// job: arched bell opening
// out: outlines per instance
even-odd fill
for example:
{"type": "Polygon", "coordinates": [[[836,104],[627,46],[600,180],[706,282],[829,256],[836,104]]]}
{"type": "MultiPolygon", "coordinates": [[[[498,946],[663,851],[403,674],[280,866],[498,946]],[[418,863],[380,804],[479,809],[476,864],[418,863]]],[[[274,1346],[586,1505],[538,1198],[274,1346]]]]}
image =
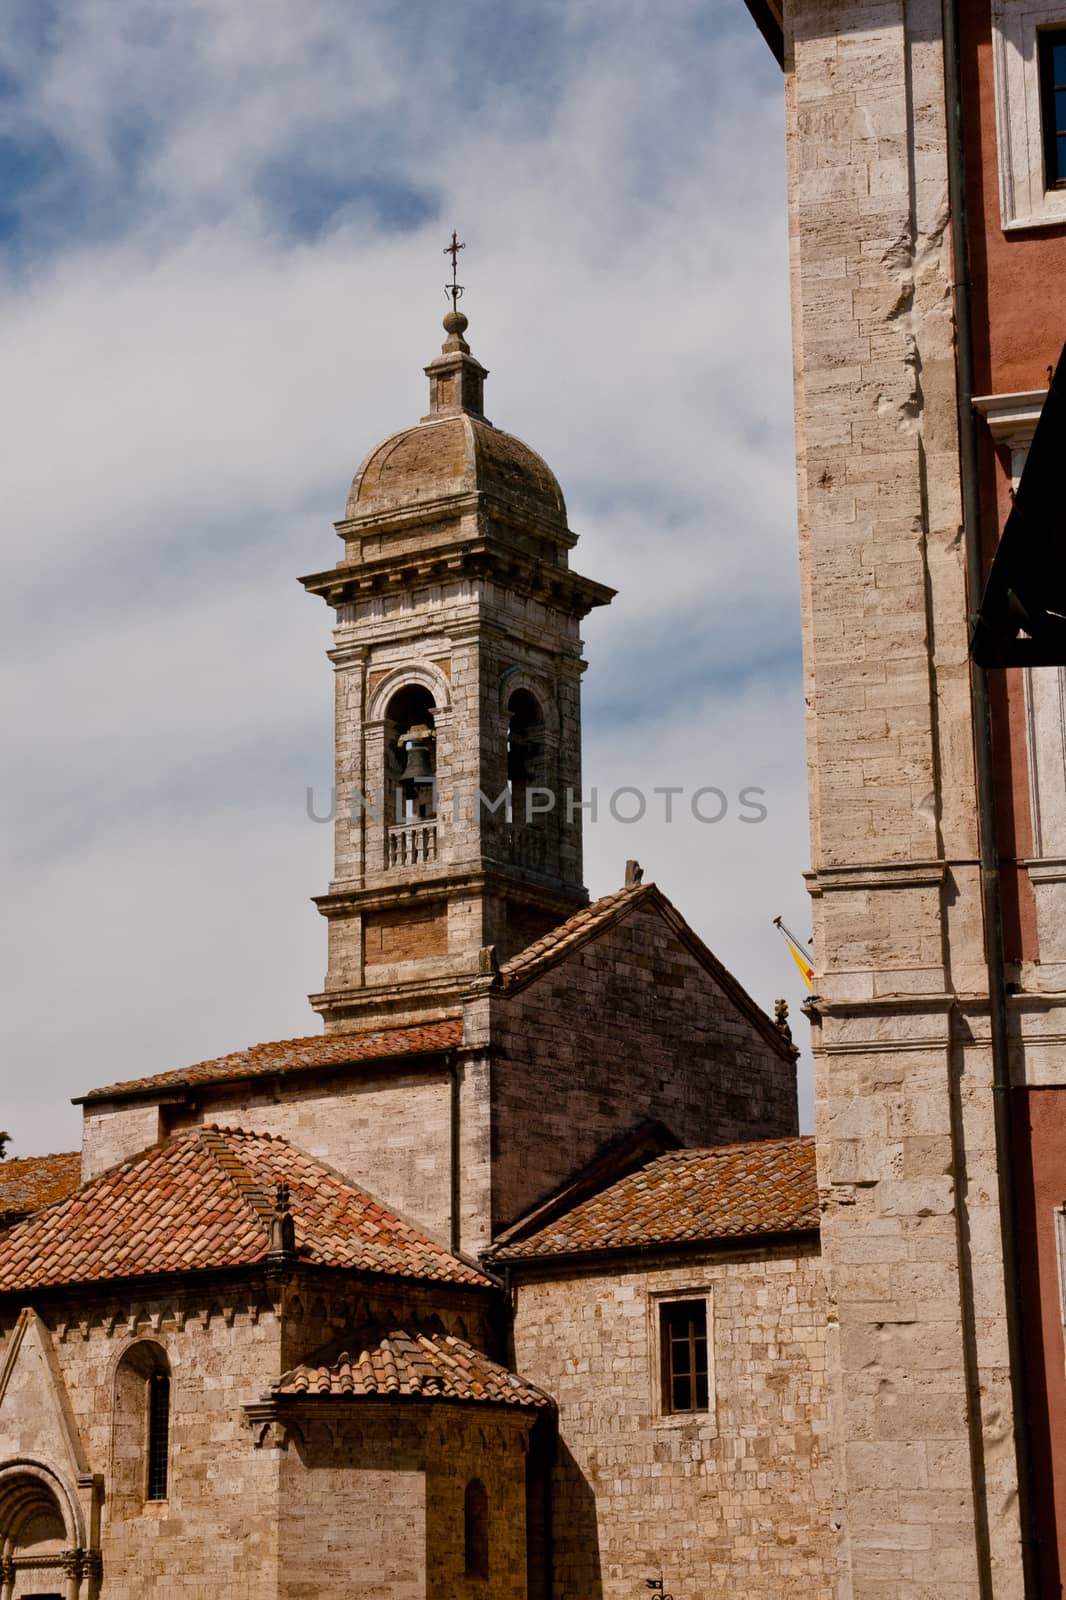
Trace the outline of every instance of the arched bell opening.
{"type": "Polygon", "coordinates": [[[545,722],[542,709],[536,698],[528,689],[518,688],[510,695],[507,705],[508,726],[507,735],[507,776],[511,794],[511,809],[514,820],[521,823],[527,820],[526,796],[531,788],[544,786],[545,777],[545,722]]]}
{"type": "Polygon", "coordinates": [[[419,683],[402,687],[390,700],[386,713],[386,788],[389,807],[388,820],[394,825],[432,820],[436,815],[436,754],[435,705],[431,692],[419,683]]]}

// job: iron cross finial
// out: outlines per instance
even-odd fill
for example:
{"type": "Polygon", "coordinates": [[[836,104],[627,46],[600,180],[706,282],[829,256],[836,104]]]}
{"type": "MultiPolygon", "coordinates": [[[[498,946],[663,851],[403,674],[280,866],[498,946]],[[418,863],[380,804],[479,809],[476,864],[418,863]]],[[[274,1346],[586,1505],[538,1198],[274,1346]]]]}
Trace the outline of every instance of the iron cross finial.
{"type": "Polygon", "coordinates": [[[451,297],[453,305],[453,310],[457,310],[457,303],[464,291],[464,287],[457,282],[457,269],[458,253],[466,247],[464,242],[458,240],[457,231],[453,230],[451,241],[444,249],[443,253],[450,255],[452,260],[452,282],[445,286],[445,293],[451,297]]]}

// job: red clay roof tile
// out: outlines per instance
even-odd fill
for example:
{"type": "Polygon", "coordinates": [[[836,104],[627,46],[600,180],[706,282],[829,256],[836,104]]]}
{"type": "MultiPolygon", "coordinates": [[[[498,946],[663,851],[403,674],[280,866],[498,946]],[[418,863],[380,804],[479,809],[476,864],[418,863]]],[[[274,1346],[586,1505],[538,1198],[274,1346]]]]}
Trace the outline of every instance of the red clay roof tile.
{"type": "Polygon", "coordinates": [[[69,1194],[79,1186],[81,1177],[81,1157],[79,1151],[40,1156],[8,1159],[0,1163],[0,1226],[7,1219],[25,1216],[69,1194]]]}
{"type": "Polygon", "coordinates": [[[455,1016],[438,1022],[373,1030],[368,1032],[321,1035],[262,1043],[213,1059],[147,1077],[120,1082],[91,1091],[80,1100],[86,1102],[218,1082],[289,1073],[301,1070],[427,1053],[454,1048],[462,1042],[462,1019],[455,1016]]]}
{"type": "Polygon", "coordinates": [[[190,1132],[127,1161],[0,1236],[0,1293],[85,1282],[250,1265],[265,1259],[275,1194],[280,1183],[288,1184],[299,1260],[315,1265],[469,1285],[486,1285],[489,1280],[380,1206],[355,1185],[279,1137],[207,1126],[190,1132]]]}
{"type": "Polygon", "coordinates": [[[364,1398],[387,1394],[418,1399],[439,1398],[537,1408],[551,1407],[549,1396],[459,1338],[438,1329],[431,1330],[367,1327],[338,1342],[282,1376],[271,1392],[271,1396],[364,1398]]]}
{"type": "Polygon", "coordinates": [[[814,1139],[805,1135],[704,1148],[675,1150],[664,1153],[524,1238],[520,1224],[509,1232],[509,1242],[490,1254],[493,1261],[519,1260],[606,1250],[620,1250],[818,1229],[819,1221],[814,1139]]]}

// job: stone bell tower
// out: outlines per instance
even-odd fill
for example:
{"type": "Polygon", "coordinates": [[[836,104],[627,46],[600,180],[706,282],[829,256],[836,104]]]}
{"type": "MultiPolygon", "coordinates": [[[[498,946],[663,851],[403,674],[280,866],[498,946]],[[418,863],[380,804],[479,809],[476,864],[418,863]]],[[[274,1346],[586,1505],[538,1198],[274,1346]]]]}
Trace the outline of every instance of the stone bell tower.
{"type": "Polygon", "coordinates": [[[336,566],[301,580],[335,610],[336,736],[335,871],[329,891],[316,900],[330,927],[326,989],[310,999],[330,1031],[436,1015],[450,1007],[493,945],[504,960],[563,920],[588,899],[582,882],[580,732],[581,620],[592,607],[608,603],[614,591],[571,572],[567,553],[575,545],[558,481],[533,450],[483,417],[483,388],[487,374],[465,341],[467,318],[452,305],[441,354],[428,365],[429,415],[376,447],[357,470],[337,532],[345,549],[336,566]]]}

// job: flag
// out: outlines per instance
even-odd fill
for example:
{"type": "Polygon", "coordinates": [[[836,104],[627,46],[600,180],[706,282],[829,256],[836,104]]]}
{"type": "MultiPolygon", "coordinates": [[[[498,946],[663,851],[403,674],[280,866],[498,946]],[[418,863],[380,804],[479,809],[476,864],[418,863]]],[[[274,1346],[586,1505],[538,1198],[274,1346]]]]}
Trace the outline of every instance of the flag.
{"type": "Polygon", "coordinates": [[[803,978],[808,990],[812,990],[814,971],[807,947],[784,927],[781,917],[772,920],[785,940],[792,956],[803,978]]]}

